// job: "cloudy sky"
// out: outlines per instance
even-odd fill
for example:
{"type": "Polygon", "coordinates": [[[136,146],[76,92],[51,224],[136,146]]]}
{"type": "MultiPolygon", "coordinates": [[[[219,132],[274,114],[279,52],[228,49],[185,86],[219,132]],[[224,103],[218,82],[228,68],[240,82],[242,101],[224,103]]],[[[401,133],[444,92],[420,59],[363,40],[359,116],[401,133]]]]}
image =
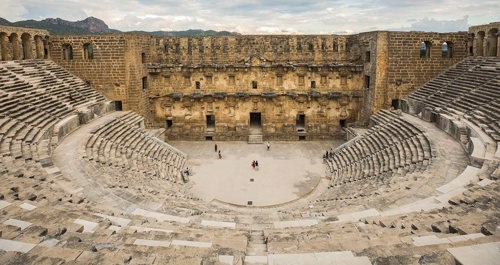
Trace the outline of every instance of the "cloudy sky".
{"type": "Polygon", "coordinates": [[[112,28],[124,31],[137,30],[153,31],[158,30],[167,30],[206,29],[235,31],[245,34],[333,34],[359,32],[378,30],[418,30],[443,32],[466,31],[468,26],[500,21],[500,0],[401,0],[397,1],[385,0],[318,0],[314,1],[302,0],[255,0],[251,1],[235,0],[205,1],[199,0],[42,0],[1,0],[0,16],[10,21],[30,19],[39,20],[50,17],[57,17],[72,21],[81,20],[91,15],[103,20],[112,28]]]}

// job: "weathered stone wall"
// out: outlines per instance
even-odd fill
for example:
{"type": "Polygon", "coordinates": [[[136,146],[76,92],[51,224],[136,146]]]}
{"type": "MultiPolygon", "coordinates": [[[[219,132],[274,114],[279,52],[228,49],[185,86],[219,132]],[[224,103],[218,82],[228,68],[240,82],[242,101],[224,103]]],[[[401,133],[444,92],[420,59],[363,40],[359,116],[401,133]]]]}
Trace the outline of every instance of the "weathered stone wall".
{"type": "Polygon", "coordinates": [[[250,57],[257,57],[264,61],[279,63],[293,62],[316,63],[326,63],[334,61],[355,61],[359,56],[359,49],[356,42],[352,41],[353,36],[315,35],[287,36],[271,35],[273,36],[258,36],[247,35],[243,36],[213,37],[171,37],[159,38],[157,42],[157,57],[150,62],[156,63],[179,64],[220,64],[243,63],[250,57]]]}
{"type": "Polygon", "coordinates": [[[332,137],[340,132],[340,119],[350,124],[359,120],[359,111],[362,104],[362,67],[355,65],[344,65],[328,64],[309,66],[263,64],[260,60],[253,60],[253,65],[234,67],[216,67],[212,66],[198,67],[150,66],[150,91],[155,123],[159,127],[166,127],[169,119],[173,125],[168,131],[170,139],[202,139],[206,136],[213,136],[217,139],[245,140],[249,132],[250,112],[261,113],[262,133],[266,139],[299,139],[298,135],[306,136],[306,139],[324,139],[332,137]],[[211,131],[207,126],[207,115],[215,115],[215,131],[211,131]],[[305,127],[299,131],[296,122],[298,114],[305,115],[305,127]],[[253,88],[253,81],[257,82],[257,87],[253,88]]]}
{"type": "Polygon", "coordinates": [[[374,113],[383,108],[390,108],[393,100],[397,100],[402,98],[407,94],[436,76],[443,71],[461,60],[467,56],[467,46],[468,36],[466,32],[448,33],[404,32],[377,32],[376,35],[364,33],[359,35],[369,39],[370,44],[376,39],[375,43],[376,47],[375,52],[376,56],[370,66],[365,65],[365,69],[371,67],[369,94],[372,101],[371,107],[371,112],[374,113]],[[421,57],[420,50],[420,46],[422,42],[427,42],[431,45],[429,54],[421,57]],[[449,43],[449,56],[443,56],[442,50],[443,41],[449,43]]]}
{"type": "Polygon", "coordinates": [[[48,31],[39,29],[35,29],[16,27],[0,26],[0,61],[31,59],[40,59],[49,58],[48,40],[49,36],[48,31]]]}
{"type": "Polygon", "coordinates": [[[72,73],[89,82],[93,88],[98,90],[112,100],[123,101],[124,109],[128,109],[128,104],[127,100],[129,91],[129,87],[125,75],[127,69],[125,64],[127,57],[125,50],[126,41],[124,35],[120,34],[114,35],[101,35],[79,36],[57,36],[51,38],[51,56],[54,61],[72,73]],[[89,44],[91,44],[93,56],[85,56],[84,46],[89,44]],[[72,58],[66,56],[63,46],[72,48],[72,58]]]}
{"type": "Polygon", "coordinates": [[[348,36],[241,36],[219,37],[156,37],[134,34],[126,34],[78,37],[58,37],[53,39],[53,59],[103,92],[111,99],[123,101],[123,109],[132,109],[146,116],[147,127],[165,127],[170,139],[203,139],[208,136],[217,139],[245,140],[250,131],[250,112],[261,113],[262,133],[265,139],[298,139],[298,135],[310,139],[323,139],[332,137],[341,131],[341,124],[365,124],[371,114],[381,109],[391,107],[391,99],[399,99],[414,89],[435,76],[467,55],[467,33],[379,32],[369,32],[348,36]],[[441,44],[445,41],[453,45],[453,57],[444,59],[441,55],[441,44]],[[420,58],[420,44],[423,40],[432,43],[430,57],[420,58]],[[64,58],[63,44],[72,44],[74,55],[72,61],[64,58]],[[94,55],[92,60],[86,59],[83,47],[87,43],[93,43],[94,55]],[[304,127],[297,127],[297,115],[305,115],[304,127]],[[214,129],[207,125],[207,115],[213,115],[215,119],[214,129]]]}
{"type": "Polygon", "coordinates": [[[157,47],[150,60],[148,82],[155,127],[167,127],[167,132],[170,139],[203,139],[208,136],[218,139],[246,140],[250,131],[250,113],[260,113],[262,133],[265,139],[285,139],[296,140],[301,136],[307,139],[324,139],[331,138],[340,132],[340,119],[345,123],[353,123],[360,119],[360,108],[363,104],[363,80],[361,60],[358,43],[354,36],[233,36],[229,37],[175,37],[157,38],[156,43],[157,47]],[[206,115],[215,116],[215,128],[208,128],[206,115]],[[297,114],[305,117],[304,127],[297,123],[297,114]]]}
{"type": "Polygon", "coordinates": [[[125,55],[125,70],[126,68],[125,76],[128,93],[127,103],[129,108],[139,113],[145,117],[146,126],[151,127],[151,109],[149,101],[149,97],[150,83],[148,75],[148,71],[146,66],[150,61],[153,54],[154,42],[154,38],[149,36],[141,35],[127,34],[126,38],[125,55]]]}

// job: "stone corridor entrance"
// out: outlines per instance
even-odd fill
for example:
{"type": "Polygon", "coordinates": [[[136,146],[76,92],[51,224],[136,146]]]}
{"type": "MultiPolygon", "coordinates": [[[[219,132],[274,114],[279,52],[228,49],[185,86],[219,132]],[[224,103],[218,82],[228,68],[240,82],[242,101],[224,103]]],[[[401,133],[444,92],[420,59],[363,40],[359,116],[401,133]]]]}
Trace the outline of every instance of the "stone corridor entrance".
{"type": "Polygon", "coordinates": [[[206,115],[206,120],[207,130],[208,132],[212,131],[212,133],[215,129],[215,115],[206,115]]]}
{"type": "Polygon", "coordinates": [[[261,121],[261,113],[259,112],[251,112],[250,115],[250,127],[249,125],[250,134],[261,134],[262,130],[261,121]]]}

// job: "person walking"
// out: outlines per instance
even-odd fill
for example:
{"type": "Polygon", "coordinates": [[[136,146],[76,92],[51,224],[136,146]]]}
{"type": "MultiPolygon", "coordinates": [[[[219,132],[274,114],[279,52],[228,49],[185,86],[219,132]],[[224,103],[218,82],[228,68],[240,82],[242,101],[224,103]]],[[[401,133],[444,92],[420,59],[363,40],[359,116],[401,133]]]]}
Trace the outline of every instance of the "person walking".
{"type": "Polygon", "coordinates": [[[221,159],[222,159],[221,151],[219,149],[218,154],[218,158],[221,159]]]}
{"type": "Polygon", "coordinates": [[[270,142],[268,140],[267,145],[267,151],[269,151],[271,146],[270,142]]]}
{"type": "Polygon", "coordinates": [[[256,160],[252,161],[251,165],[254,170],[256,165],[255,161],[256,160]]]}
{"type": "Polygon", "coordinates": [[[214,149],[215,147],[215,152],[219,151],[218,150],[218,147],[216,143],[215,144],[214,149]]]}

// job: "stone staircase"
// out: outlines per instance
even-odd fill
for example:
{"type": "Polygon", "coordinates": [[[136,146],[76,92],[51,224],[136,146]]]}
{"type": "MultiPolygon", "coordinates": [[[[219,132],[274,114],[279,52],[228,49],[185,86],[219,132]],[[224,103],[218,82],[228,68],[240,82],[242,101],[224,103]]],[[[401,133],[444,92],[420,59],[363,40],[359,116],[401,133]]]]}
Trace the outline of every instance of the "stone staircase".
{"type": "Polygon", "coordinates": [[[262,135],[260,134],[256,135],[258,134],[253,134],[248,136],[248,144],[262,144],[263,142],[262,135]]]}
{"type": "Polygon", "coordinates": [[[245,260],[244,265],[256,265],[267,264],[267,244],[265,236],[263,230],[259,230],[255,231],[250,231],[249,237],[247,245],[245,260]]]}

